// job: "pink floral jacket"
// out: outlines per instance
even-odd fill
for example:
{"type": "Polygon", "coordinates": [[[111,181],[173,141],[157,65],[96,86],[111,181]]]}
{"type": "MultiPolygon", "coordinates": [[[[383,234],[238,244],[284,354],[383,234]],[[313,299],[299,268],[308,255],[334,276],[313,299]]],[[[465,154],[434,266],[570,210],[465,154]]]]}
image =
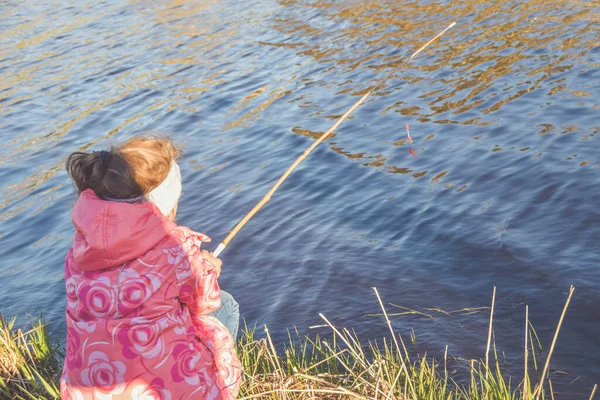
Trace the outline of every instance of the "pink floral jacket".
{"type": "Polygon", "coordinates": [[[61,382],[62,399],[232,399],[237,396],[242,369],[235,351],[235,343],[227,328],[209,314],[220,306],[220,291],[215,267],[201,256],[200,246],[210,238],[183,227],[178,227],[166,218],[150,203],[131,204],[101,200],[89,189],[80,195],[73,209],[73,222],[76,229],[73,247],[69,251],[65,261],[67,339],[66,356],[61,382]]]}

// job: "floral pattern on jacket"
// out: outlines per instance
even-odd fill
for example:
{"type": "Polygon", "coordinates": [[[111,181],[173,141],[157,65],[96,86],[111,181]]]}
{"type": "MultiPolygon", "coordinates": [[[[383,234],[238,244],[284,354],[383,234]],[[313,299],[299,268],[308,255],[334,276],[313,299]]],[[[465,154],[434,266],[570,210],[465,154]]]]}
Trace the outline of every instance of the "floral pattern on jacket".
{"type": "Polygon", "coordinates": [[[241,374],[241,365],[235,352],[235,343],[227,328],[209,314],[220,306],[220,291],[215,267],[201,256],[200,248],[202,243],[210,240],[207,236],[169,223],[151,203],[133,204],[107,202],[99,199],[90,191],[84,191],[74,208],[73,219],[77,230],[73,248],[68,253],[65,264],[67,337],[65,362],[61,382],[62,399],[188,399],[227,400],[237,397],[241,374]],[[127,218],[133,218],[135,232],[128,232],[136,238],[118,239],[129,231],[110,224],[112,218],[117,224],[127,224],[127,218]],[[81,222],[78,218],[80,213],[95,212],[100,216],[81,222]],[[119,257],[126,258],[128,252],[137,256],[121,264],[115,264],[119,257]],[[104,237],[89,240],[94,234],[104,237]],[[144,218],[152,220],[147,228],[144,218]],[[94,261],[86,264],[87,257],[92,257],[94,261]],[[99,247],[109,250],[102,254],[99,247]],[[104,257],[104,261],[98,263],[98,257],[104,257]],[[139,224],[140,213],[144,224],[139,224]],[[161,228],[163,235],[155,232],[161,228]],[[129,249],[117,249],[122,245],[129,249]]]}

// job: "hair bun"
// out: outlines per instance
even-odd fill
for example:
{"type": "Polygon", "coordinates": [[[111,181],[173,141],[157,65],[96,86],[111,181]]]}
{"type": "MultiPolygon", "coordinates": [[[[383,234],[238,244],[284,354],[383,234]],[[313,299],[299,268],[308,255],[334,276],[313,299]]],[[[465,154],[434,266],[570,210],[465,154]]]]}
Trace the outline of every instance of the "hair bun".
{"type": "Polygon", "coordinates": [[[105,174],[110,165],[111,157],[112,156],[111,152],[103,150],[104,151],[94,151],[92,154],[96,155],[100,161],[102,165],[102,178],[105,174]]]}

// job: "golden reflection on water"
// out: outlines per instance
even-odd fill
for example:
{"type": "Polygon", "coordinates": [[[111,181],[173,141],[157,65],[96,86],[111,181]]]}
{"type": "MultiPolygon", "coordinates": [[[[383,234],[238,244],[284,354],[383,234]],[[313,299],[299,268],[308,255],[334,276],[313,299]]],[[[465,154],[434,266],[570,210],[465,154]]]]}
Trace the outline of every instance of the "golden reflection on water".
{"type": "MultiPolygon", "coordinates": [[[[309,110],[308,119],[321,118],[331,125],[346,109],[329,109],[313,94],[326,89],[348,107],[391,69],[402,63],[407,55],[453,19],[460,24],[416,60],[401,67],[396,76],[374,94],[382,116],[398,115],[426,123],[488,126],[495,121],[494,113],[539,88],[543,88],[549,106],[554,96],[572,96],[586,100],[593,96],[589,87],[572,87],[563,75],[579,65],[597,68],[600,63],[588,61],[587,53],[600,42],[600,9],[594,2],[533,0],[524,2],[484,1],[467,0],[444,2],[319,1],[278,1],[266,22],[282,40],[256,40],[257,45],[289,51],[313,65],[324,65],[318,76],[298,78],[296,71],[278,83],[271,82],[250,88],[228,109],[222,129],[226,131],[253,126],[275,102],[289,97],[288,106],[309,110]],[[406,86],[419,89],[418,102],[408,100],[400,93],[406,86]]],[[[0,60],[9,59],[14,66],[0,79],[0,130],[10,125],[11,114],[25,102],[34,102],[42,87],[49,96],[57,96],[74,82],[106,75],[109,70],[115,75],[95,85],[100,95],[81,100],[77,95],[68,95],[60,120],[48,120],[9,139],[0,155],[0,166],[26,162],[32,153],[59,145],[73,130],[141,89],[171,91],[143,110],[131,110],[111,126],[103,136],[80,145],[82,151],[152,117],[153,121],[174,110],[191,114],[198,112],[197,100],[227,80],[233,67],[227,65],[244,30],[257,24],[251,11],[245,13],[245,18],[224,24],[219,15],[220,2],[179,0],[156,4],[133,0],[128,6],[110,5],[87,10],[76,18],[67,15],[48,18],[34,11],[27,21],[0,31],[0,60]],[[130,23],[107,30],[95,27],[123,10],[135,14],[130,23]],[[68,45],[77,47],[75,53],[47,46],[59,37],[75,35],[81,30],[87,32],[68,45]],[[185,76],[186,69],[201,66],[203,73],[194,79],[185,76]],[[138,65],[134,60],[146,51],[153,51],[152,59],[138,65]],[[125,44],[140,54],[131,54],[108,50],[125,44]],[[22,93],[22,87],[35,88],[34,93],[22,93]],[[153,25],[161,34],[147,34],[153,25]]],[[[448,167],[416,171],[381,152],[355,149],[335,133],[329,141],[331,150],[365,166],[419,178],[432,174],[432,184],[447,178],[448,167]]],[[[14,184],[0,188],[0,209],[19,203],[13,210],[0,212],[1,221],[34,206],[33,202],[23,200],[62,170],[63,159],[38,164],[29,175],[14,184]]],[[[575,133],[583,129],[574,122],[559,126],[545,121],[535,122],[538,135],[575,133]]],[[[296,134],[317,138],[322,131],[308,128],[303,120],[288,128],[296,134]]],[[[531,146],[489,145],[490,152],[531,150],[531,146]]],[[[394,138],[385,144],[400,151],[408,148],[405,139],[394,138]]],[[[419,146],[441,138],[429,130],[419,139],[419,146]]],[[[6,6],[1,12],[2,18],[12,15],[17,7],[6,6]]],[[[459,192],[467,186],[453,181],[444,187],[459,186],[459,192]]],[[[60,105],[40,104],[48,112],[60,105]]],[[[262,62],[251,53],[248,64],[262,62]]],[[[588,140],[593,134],[584,133],[581,140],[588,140]]],[[[41,196],[48,199],[52,191],[44,191],[41,196]]],[[[209,170],[221,170],[222,163],[209,170]]]]}
{"type": "MultiPolygon", "coordinates": [[[[137,24],[114,30],[109,36],[84,39],[83,44],[101,46],[76,55],[39,49],[49,41],[97,21],[116,11],[118,7],[104,7],[100,14],[61,21],[54,21],[38,14],[33,19],[0,32],[0,59],[12,58],[12,64],[22,61],[26,55],[32,65],[11,69],[12,73],[4,74],[0,82],[0,100],[11,98],[5,102],[0,102],[0,114],[10,116],[16,106],[26,100],[34,99],[34,95],[13,97],[21,88],[33,85],[36,80],[43,79],[44,85],[59,83],[47,92],[55,95],[70,85],[75,76],[93,76],[96,71],[110,69],[110,65],[119,65],[123,56],[104,49],[119,44],[119,34],[123,35],[129,39],[128,45],[144,44],[144,38],[135,37],[147,26],[147,20],[139,19],[137,24]]],[[[28,130],[9,140],[7,151],[0,153],[0,165],[13,165],[26,162],[31,153],[58,145],[75,126],[84,122],[96,113],[115,105],[133,91],[145,87],[154,88],[152,81],[166,81],[177,78],[171,71],[159,67],[136,75],[129,70],[118,75],[106,85],[113,95],[101,97],[96,101],[70,108],[62,121],[45,121],[43,126],[28,130]]],[[[160,61],[165,65],[188,64],[195,65],[202,64],[209,68],[213,61],[204,57],[202,53],[218,49],[212,54],[215,59],[231,46],[231,37],[237,33],[236,27],[225,28],[216,33],[208,33],[220,22],[213,18],[211,22],[205,18],[198,24],[180,23],[176,22],[205,11],[213,4],[207,1],[191,5],[185,1],[172,1],[168,8],[158,4],[152,9],[146,4],[134,10],[164,27],[168,27],[167,36],[152,45],[157,48],[166,50],[178,45],[186,38],[199,36],[202,40],[186,43],[185,51],[195,55],[181,58],[165,58],[160,61]]],[[[63,170],[65,158],[49,163],[29,167],[35,171],[12,185],[0,187],[0,220],[7,220],[27,210],[39,209],[40,204],[50,204],[51,194],[64,185],[57,185],[39,194],[36,200],[26,199],[39,187],[52,179],[63,170]],[[3,209],[15,204],[11,211],[3,209]]],[[[129,116],[101,137],[79,146],[78,151],[84,151],[118,133],[125,127],[133,124],[142,117],[157,110],[163,115],[171,110],[180,108],[182,97],[186,102],[194,100],[214,86],[222,82],[219,77],[225,70],[221,69],[205,76],[201,82],[197,82],[192,86],[186,81],[175,82],[176,87],[171,97],[157,101],[151,106],[129,116]]],[[[10,117],[0,120],[0,129],[4,128],[11,122],[10,117]]],[[[13,14],[9,8],[5,14],[13,14]]],[[[187,112],[196,112],[192,107],[187,112]]]]}
{"type": "MultiPolygon", "coordinates": [[[[225,124],[224,128],[225,130],[232,129],[237,127],[244,126],[249,127],[251,122],[257,120],[260,116],[263,111],[267,108],[274,102],[287,94],[291,93],[291,91],[283,91],[283,85],[270,93],[271,97],[255,108],[252,109],[236,120],[225,124]]],[[[244,99],[239,107],[234,107],[234,110],[243,108],[245,104],[249,100],[244,99]]],[[[258,96],[257,93],[254,97],[258,96]]]]}
{"type": "MultiPolygon", "coordinates": [[[[285,46],[319,63],[334,64],[341,82],[329,82],[342,87],[335,95],[362,95],[367,88],[345,78],[347,73],[360,69],[378,72],[380,79],[389,70],[400,65],[407,58],[394,50],[401,49],[407,55],[452,20],[458,21],[458,26],[425,52],[427,61],[409,63],[399,70],[396,77],[409,85],[427,80],[419,97],[423,101],[418,104],[409,104],[399,99],[383,107],[382,116],[392,111],[404,116],[418,117],[419,122],[487,126],[496,119],[488,118],[508,104],[537,89],[547,87],[548,106],[553,96],[570,89],[565,78],[554,78],[574,68],[576,64],[584,65],[587,53],[600,43],[600,7],[593,2],[577,1],[562,2],[542,0],[515,2],[463,0],[446,2],[317,1],[308,3],[296,1],[279,1],[284,5],[306,10],[295,14],[300,18],[286,16],[275,20],[275,26],[286,38],[286,43],[267,43],[272,46],[285,46]],[[430,78],[442,70],[452,70],[447,76],[430,78]],[[331,30],[331,21],[340,22],[331,30]],[[351,46],[360,50],[346,51],[351,46]],[[475,110],[479,116],[468,115],[475,110]],[[321,40],[301,40],[320,37],[321,40]]],[[[386,159],[379,154],[346,151],[337,143],[331,142],[332,150],[353,159],[365,158],[365,166],[386,167],[389,173],[407,173],[410,168],[385,164],[386,159]]],[[[400,88],[397,81],[392,80],[375,95],[393,98],[400,88]]],[[[292,131],[316,138],[316,134],[298,125],[292,131]]],[[[556,129],[550,124],[539,123],[541,135],[556,129]]],[[[571,91],[572,96],[588,96],[591,92],[581,88],[571,91]]],[[[449,171],[442,171],[433,178],[433,182],[442,179],[449,171]]],[[[320,104],[312,102],[311,106],[320,110],[311,116],[324,112],[320,104]]],[[[496,145],[489,151],[514,150],[515,146],[506,149],[496,145]]],[[[562,130],[574,131],[581,129],[576,125],[570,125],[562,130]]],[[[416,178],[425,176],[428,170],[412,174],[416,178]]],[[[403,146],[405,141],[396,141],[393,146],[403,146]]],[[[430,141],[435,135],[431,134],[424,141],[430,141]]],[[[370,85],[376,82],[376,75],[370,85]]]]}

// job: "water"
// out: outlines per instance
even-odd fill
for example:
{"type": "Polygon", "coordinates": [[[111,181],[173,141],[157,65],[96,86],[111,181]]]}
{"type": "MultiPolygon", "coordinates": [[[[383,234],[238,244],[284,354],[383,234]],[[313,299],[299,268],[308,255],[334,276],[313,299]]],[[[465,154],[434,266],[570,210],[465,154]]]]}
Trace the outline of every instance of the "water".
{"type": "MultiPolygon", "coordinates": [[[[76,196],[62,165],[71,151],[101,149],[142,132],[159,132],[172,136],[187,154],[181,163],[185,186],[178,221],[220,240],[266,192],[284,170],[368,88],[454,19],[459,24],[414,60],[406,64],[294,172],[264,209],[239,233],[224,254],[222,286],[236,296],[248,323],[267,324],[278,342],[294,324],[302,334],[325,333],[319,311],[339,326],[353,327],[365,339],[387,335],[384,319],[365,315],[380,312],[372,287],[377,287],[384,301],[431,315],[393,315],[393,326],[407,338],[414,329],[417,352],[441,355],[447,343],[451,357],[483,358],[487,335],[488,311],[447,313],[439,312],[489,306],[493,285],[498,288],[494,327],[498,349],[510,372],[520,377],[525,304],[545,350],[550,342],[570,285],[576,288],[552,361],[553,381],[562,398],[588,398],[592,385],[600,380],[599,245],[600,241],[599,180],[600,11],[597,2],[491,1],[413,1],[409,2],[260,0],[256,1],[153,2],[117,1],[66,5],[61,2],[4,2],[0,3],[0,174],[0,310],[8,316],[43,313],[61,339],[65,297],[62,275],[63,259],[74,231],[68,214],[76,196]],[[403,129],[407,122],[411,126],[413,157],[403,129]]],[[[404,311],[388,304],[390,314],[404,311]]]]}

